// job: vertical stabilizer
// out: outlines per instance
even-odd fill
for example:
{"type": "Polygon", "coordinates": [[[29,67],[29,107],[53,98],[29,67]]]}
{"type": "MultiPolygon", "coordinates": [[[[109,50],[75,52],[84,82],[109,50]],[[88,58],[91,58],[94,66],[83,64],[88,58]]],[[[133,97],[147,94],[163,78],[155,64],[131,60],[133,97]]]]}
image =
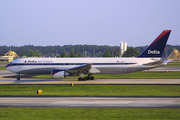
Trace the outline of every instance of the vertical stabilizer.
{"type": "Polygon", "coordinates": [[[162,55],[166,44],[171,31],[172,30],[164,30],[150,45],[137,57],[161,57],[162,55]]]}

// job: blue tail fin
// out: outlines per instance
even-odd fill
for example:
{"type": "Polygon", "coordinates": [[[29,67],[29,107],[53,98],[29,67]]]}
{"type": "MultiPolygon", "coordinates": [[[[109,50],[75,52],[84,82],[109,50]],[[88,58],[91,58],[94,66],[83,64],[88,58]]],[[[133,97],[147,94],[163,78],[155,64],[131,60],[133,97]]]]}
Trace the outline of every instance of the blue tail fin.
{"type": "Polygon", "coordinates": [[[150,45],[137,57],[161,57],[165,47],[167,41],[170,34],[171,30],[164,30],[150,45]]]}

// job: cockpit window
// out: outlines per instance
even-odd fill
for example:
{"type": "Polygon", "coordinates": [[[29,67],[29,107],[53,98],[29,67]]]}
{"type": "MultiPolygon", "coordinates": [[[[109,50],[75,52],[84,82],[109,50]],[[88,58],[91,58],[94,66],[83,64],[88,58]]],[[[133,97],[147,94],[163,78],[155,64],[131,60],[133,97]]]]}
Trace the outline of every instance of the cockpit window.
{"type": "Polygon", "coordinates": [[[11,65],[12,65],[12,62],[8,63],[11,65]]]}

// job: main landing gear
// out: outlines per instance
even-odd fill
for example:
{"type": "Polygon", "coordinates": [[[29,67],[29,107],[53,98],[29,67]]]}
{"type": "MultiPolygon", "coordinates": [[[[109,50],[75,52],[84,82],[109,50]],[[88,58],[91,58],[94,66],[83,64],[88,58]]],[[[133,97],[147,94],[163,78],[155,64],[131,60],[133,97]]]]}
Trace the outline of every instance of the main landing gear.
{"type": "Polygon", "coordinates": [[[17,73],[16,76],[16,77],[19,82],[20,78],[20,74],[17,73]]]}
{"type": "Polygon", "coordinates": [[[78,78],[78,81],[83,81],[90,80],[94,80],[94,77],[89,75],[86,77],[82,77],[82,76],[78,78]]]}

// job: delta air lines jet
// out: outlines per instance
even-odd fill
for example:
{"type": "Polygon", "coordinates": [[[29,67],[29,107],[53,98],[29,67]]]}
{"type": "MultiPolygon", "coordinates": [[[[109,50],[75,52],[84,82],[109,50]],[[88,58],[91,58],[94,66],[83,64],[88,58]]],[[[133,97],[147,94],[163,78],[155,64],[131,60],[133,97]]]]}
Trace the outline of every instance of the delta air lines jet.
{"type": "Polygon", "coordinates": [[[7,64],[5,68],[10,71],[14,73],[16,73],[17,80],[20,80],[20,74],[51,74],[53,78],[55,78],[59,79],[64,78],[68,76],[81,76],[77,79],[80,80],[94,80],[93,74],[123,74],[136,72],[144,70],[146,70],[164,65],[164,61],[161,58],[163,52],[167,41],[170,34],[171,30],[164,30],[143,52],[137,57],[127,58],[129,57],[117,58],[119,57],[111,58],[22,58],[14,60],[8,64],[7,64]],[[88,75],[85,78],[84,75],[88,75]]]}

